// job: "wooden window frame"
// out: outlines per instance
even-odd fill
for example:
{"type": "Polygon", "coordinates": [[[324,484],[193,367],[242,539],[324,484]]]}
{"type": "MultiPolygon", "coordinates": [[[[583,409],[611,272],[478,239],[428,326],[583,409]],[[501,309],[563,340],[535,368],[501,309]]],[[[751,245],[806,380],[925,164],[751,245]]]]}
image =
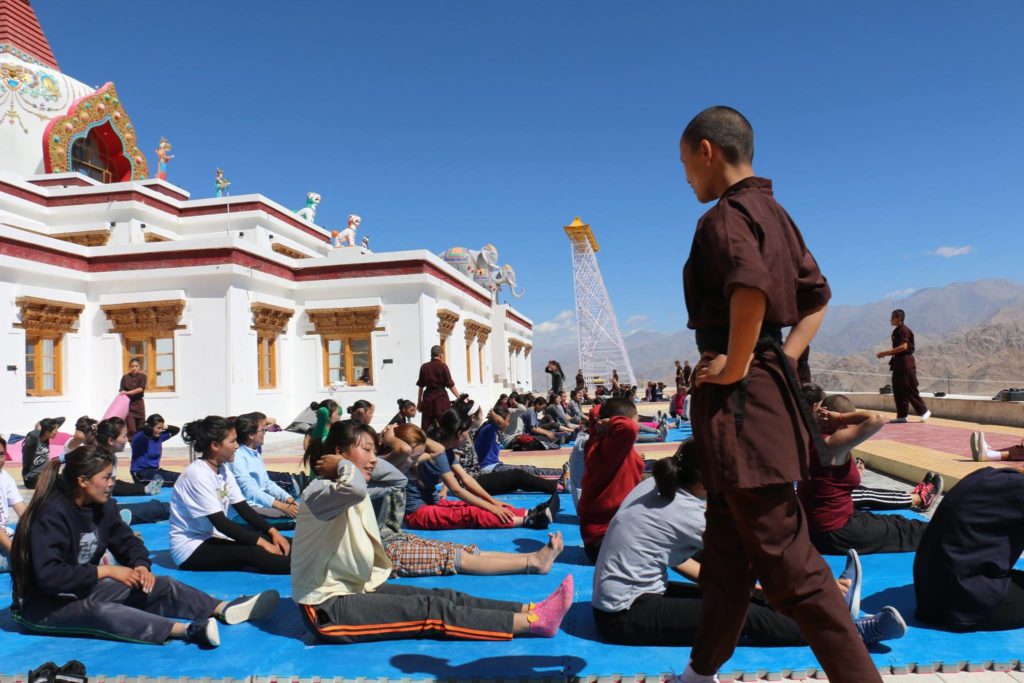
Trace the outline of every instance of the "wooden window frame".
{"type": "Polygon", "coordinates": [[[373,354],[371,332],[364,333],[350,333],[346,334],[334,333],[322,335],[322,351],[324,386],[331,386],[330,376],[332,367],[338,367],[342,372],[347,387],[374,387],[373,354]],[[357,381],[354,368],[352,346],[352,341],[366,341],[368,361],[367,365],[370,375],[369,382],[357,381]],[[333,341],[342,341],[341,357],[343,366],[332,366],[330,362],[329,343],[333,341]]]}
{"type": "Polygon", "coordinates": [[[79,317],[84,309],[83,305],[29,296],[23,296],[16,299],[15,304],[20,308],[20,318],[13,326],[25,330],[25,391],[27,396],[63,396],[63,337],[77,326],[79,317]],[[54,389],[48,390],[43,388],[44,382],[42,343],[45,339],[54,341],[54,389]],[[34,388],[30,391],[28,387],[28,346],[31,342],[37,345],[33,352],[33,380],[34,388]]]}
{"type": "Polygon", "coordinates": [[[258,388],[261,390],[277,389],[277,375],[276,360],[277,352],[276,345],[277,335],[259,333],[257,337],[258,388]],[[264,355],[263,344],[264,340],[267,342],[267,350],[264,355]],[[265,375],[269,375],[269,382],[264,382],[265,375]]]}
{"type": "Polygon", "coordinates": [[[374,357],[372,333],[384,329],[377,326],[382,309],[380,306],[364,306],[360,307],[319,309],[307,309],[306,312],[317,334],[321,336],[322,378],[324,387],[331,387],[329,341],[342,341],[342,358],[345,383],[347,387],[373,387],[375,380],[374,357]],[[354,374],[352,342],[365,340],[367,344],[367,368],[369,372],[369,382],[358,382],[354,374]]]}
{"type": "Polygon", "coordinates": [[[25,390],[27,396],[35,397],[58,396],[63,395],[63,364],[62,360],[63,342],[63,333],[29,332],[25,338],[26,354],[25,390]],[[45,389],[44,378],[46,374],[43,370],[43,362],[44,356],[42,352],[44,340],[52,340],[54,344],[54,389],[50,390],[45,389]],[[27,348],[30,343],[36,344],[33,355],[33,364],[34,368],[32,373],[34,389],[28,389],[28,376],[27,361],[28,355],[27,348]]]}
{"type": "Polygon", "coordinates": [[[143,371],[147,377],[146,393],[168,393],[176,391],[177,383],[177,373],[176,342],[173,329],[166,330],[156,329],[152,330],[126,332],[122,336],[123,373],[127,373],[131,359],[137,356],[129,352],[129,344],[133,342],[141,342],[146,345],[142,355],[143,365],[143,371]],[[166,354],[156,354],[156,342],[160,339],[170,339],[172,344],[172,365],[171,369],[173,381],[171,386],[157,387],[157,356],[166,354]]]}
{"type": "Polygon", "coordinates": [[[277,355],[277,348],[276,344],[278,336],[286,330],[288,323],[295,312],[291,309],[259,302],[251,304],[251,310],[253,317],[253,323],[250,329],[256,331],[257,339],[257,384],[259,390],[269,390],[278,388],[277,355]],[[268,341],[267,354],[263,352],[263,341],[268,341]],[[264,382],[264,376],[269,373],[269,383],[264,382]]]}

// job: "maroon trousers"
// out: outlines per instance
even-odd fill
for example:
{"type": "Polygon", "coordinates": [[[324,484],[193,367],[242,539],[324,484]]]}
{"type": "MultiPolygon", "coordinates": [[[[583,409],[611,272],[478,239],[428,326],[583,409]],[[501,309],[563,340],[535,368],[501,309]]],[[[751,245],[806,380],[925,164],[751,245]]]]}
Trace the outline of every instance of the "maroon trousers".
{"type": "Polygon", "coordinates": [[[794,620],[832,683],[881,683],[881,677],[855,627],[830,569],[810,541],[806,517],[791,483],[752,489],[733,489],[708,498],[700,583],[703,599],[699,625],[691,655],[694,672],[705,675],[715,674],[732,655],[745,623],[754,584],[759,579],[770,604],[776,611],[794,620]]]}
{"type": "Polygon", "coordinates": [[[919,392],[916,368],[892,370],[892,384],[898,419],[908,417],[909,407],[913,407],[917,415],[923,415],[927,410],[927,406],[921,398],[919,392]]]}

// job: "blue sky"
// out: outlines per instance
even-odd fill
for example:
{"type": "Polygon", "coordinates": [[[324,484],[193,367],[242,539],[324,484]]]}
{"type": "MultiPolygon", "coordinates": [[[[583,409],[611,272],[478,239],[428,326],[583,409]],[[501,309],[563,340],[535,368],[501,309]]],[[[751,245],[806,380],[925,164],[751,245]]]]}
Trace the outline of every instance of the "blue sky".
{"type": "Polygon", "coordinates": [[[684,326],[680,272],[701,207],[692,196],[678,161],[677,140],[689,117],[711,104],[731,104],[746,114],[756,129],[756,171],[775,180],[776,194],[794,217],[832,284],[836,303],[864,303],[891,293],[989,277],[1021,278],[1020,160],[1024,155],[1023,4],[944,2],[435,2],[183,2],[93,0],[89,3],[34,2],[63,71],[94,86],[113,79],[151,159],[160,135],[175,145],[169,179],[199,196],[211,196],[214,167],[223,166],[236,194],[259,192],[297,210],[309,189],[323,195],[318,223],[339,230],[347,213],[359,213],[376,251],[495,244],[528,293],[518,306],[538,323],[574,307],[568,243],[561,228],[579,214],[596,230],[603,273],[623,326],[673,330],[684,326]]]}

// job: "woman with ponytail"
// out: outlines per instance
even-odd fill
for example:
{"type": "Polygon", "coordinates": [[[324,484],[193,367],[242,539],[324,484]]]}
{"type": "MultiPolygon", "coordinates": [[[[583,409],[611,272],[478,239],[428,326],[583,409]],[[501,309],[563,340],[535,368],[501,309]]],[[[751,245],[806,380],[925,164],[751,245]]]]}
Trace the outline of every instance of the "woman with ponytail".
{"type": "MultiPolygon", "coordinates": [[[[694,582],[699,580],[701,565],[694,557],[703,549],[704,516],[707,493],[702,482],[693,439],[681,443],[675,455],[655,462],[653,478],[642,481],[625,499],[609,525],[598,555],[594,574],[592,605],[598,632],[605,641],[619,644],[692,646],[703,606],[700,588],[696,585],[668,581],[668,569],[673,570],[694,582]]],[[[771,610],[758,588],[751,599],[742,636],[759,645],[806,645],[795,620],[771,610]]],[[[838,583],[854,619],[859,611],[859,563],[853,561],[838,583]]],[[[876,617],[866,617],[859,622],[880,618],[897,627],[893,608],[886,608],[876,617]]],[[[878,635],[877,630],[861,629],[866,641],[878,635]]],[[[898,628],[888,633],[889,638],[902,636],[898,628]]]]}
{"type": "Polygon", "coordinates": [[[371,424],[375,411],[375,406],[371,402],[364,400],[358,400],[348,407],[347,412],[349,416],[347,419],[356,421],[367,425],[371,424]]]}
{"type": "Polygon", "coordinates": [[[410,472],[406,493],[406,524],[409,528],[431,530],[474,528],[504,528],[523,527],[541,529],[547,528],[558,511],[558,495],[553,493],[549,500],[528,511],[508,506],[495,499],[471,476],[458,464],[454,449],[467,439],[472,420],[463,412],[453,407],[439,416],[432,428],[424,432],[413,425],[405,425],[395,428],[395,437],[411,446],[424,445],[424,453],[415,464],[415,469],[410,472]],[[435,490],[437,485],[443,482],[451,494],[460,500],[454,502],[439,498],[435,490]]]}
{"type": "Polygon", "coordinates": [[[233,461],[238,446],[233,421],[217,416],[208,417],[185,424],[181,438],[199,454],[198,459],[188,466],[176,482],[171,499],[170,548],[172,559],[181,569],[195,571],[249,571],[272,574],[288,574],[290,562],[290,544],[277,530],[273,528],[247,504],[227,464],[233,461]],[[232,509],[252,529],[231,521],[227,513],[232,509]]]}
{"type": "Polygon", "coordinates": [[[340,405],[332,399],[326,399],[318,403],[314,401],[309,405],[315,416],[315,422],[306,435],[303,445],[304,454],[302,462],[303,468],[310,470],[311,476],[315,476],[313,468],[319,455],[319,443],[323,441],[331,425],[340,419],[340,405]]]}
{"type": "Polygon", "coordinates": [[[143,427],[131,439],[131,474],[134,482],[150,482],[158,479],[172,486],[179,474],[160,467],[163,443],[177,435],[180,431],[179,427],[172,425],[167,425],[162,415],[155,413],[148,416],[143,427]]]}
{"type": "Polygon", "coordinates": [[[573,582],[570,574],[547,599],[538,604],[490,600],[442,589],[423,589],[407,585],[386,583],[394,568],[382,543],[366,487],[376,464],[374,430],[367,425],[346,421],[333,425],[324,443],[326,454],[316,463],[322,477],[308,485],[297,519],[292,570],[292,595],[309,630],[321,641],[344,644],[384,640],[435,638],[479,640],[507,640],[519,634],[553,638],[572,603],[573,582]]]}
{"type": "Polygon", "coordinates": [[[125,497],[157,494],[162,486],[162,480],[154,480],[147,483],[131,483],[117,479],[117,456],[124,451],[128,440],[128,431],[125,421],[117,417],[110,417],[98,423],[96,427],[95,436],[97,446],[108,453],[113,458],[115,482],[112,494],[115,497],[125,497]]]}
{"type": "Polygon", "coordinates": [[[398,407],[398,411],[388,424],[391,425],[398,425],[411,423],[417,412],[416,405],[413,401],[406,399],[400,399],[397,401],[398,407]]]}
{"type": "Polygon", "coordinates": [[[26,630],[46,635],[88,636],[139,643],[162,644],[170,639],[182,639],[206,648],[219,645],[218,620],[229,625],[270,614],[279,600],[275,590],[223,602],[171,578],[152,575],[148,550],[122,521],[110,496],[114,487],[113,456],[102,448],[87,444],[67,454],[64,463],[51,459],[40,476],[34,497],[19,523],[12,550],[12,618],[26,630]],[[189,624],[176,622],[171,617],[191,620],[189,624]],[[108,551],[117,564],[105,561],[108,551]]]}

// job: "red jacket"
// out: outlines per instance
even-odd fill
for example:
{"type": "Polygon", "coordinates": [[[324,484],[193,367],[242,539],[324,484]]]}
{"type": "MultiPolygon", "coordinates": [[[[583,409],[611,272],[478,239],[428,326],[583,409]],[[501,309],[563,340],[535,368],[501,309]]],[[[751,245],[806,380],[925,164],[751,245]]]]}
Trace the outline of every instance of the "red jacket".
{"type": "Polygon", "coordinates": [[[590,436],[586,444],[582,490],[577,511],[584,543],[588,545],[602,540],[612,519],[625,498],[641,480],[644,469],[644,459],[634,448],[639,429],[638,423],[630,418],[618,416],[610,419],[607,433],[596,434],[596,420],[591,421],[590,436]]]}

